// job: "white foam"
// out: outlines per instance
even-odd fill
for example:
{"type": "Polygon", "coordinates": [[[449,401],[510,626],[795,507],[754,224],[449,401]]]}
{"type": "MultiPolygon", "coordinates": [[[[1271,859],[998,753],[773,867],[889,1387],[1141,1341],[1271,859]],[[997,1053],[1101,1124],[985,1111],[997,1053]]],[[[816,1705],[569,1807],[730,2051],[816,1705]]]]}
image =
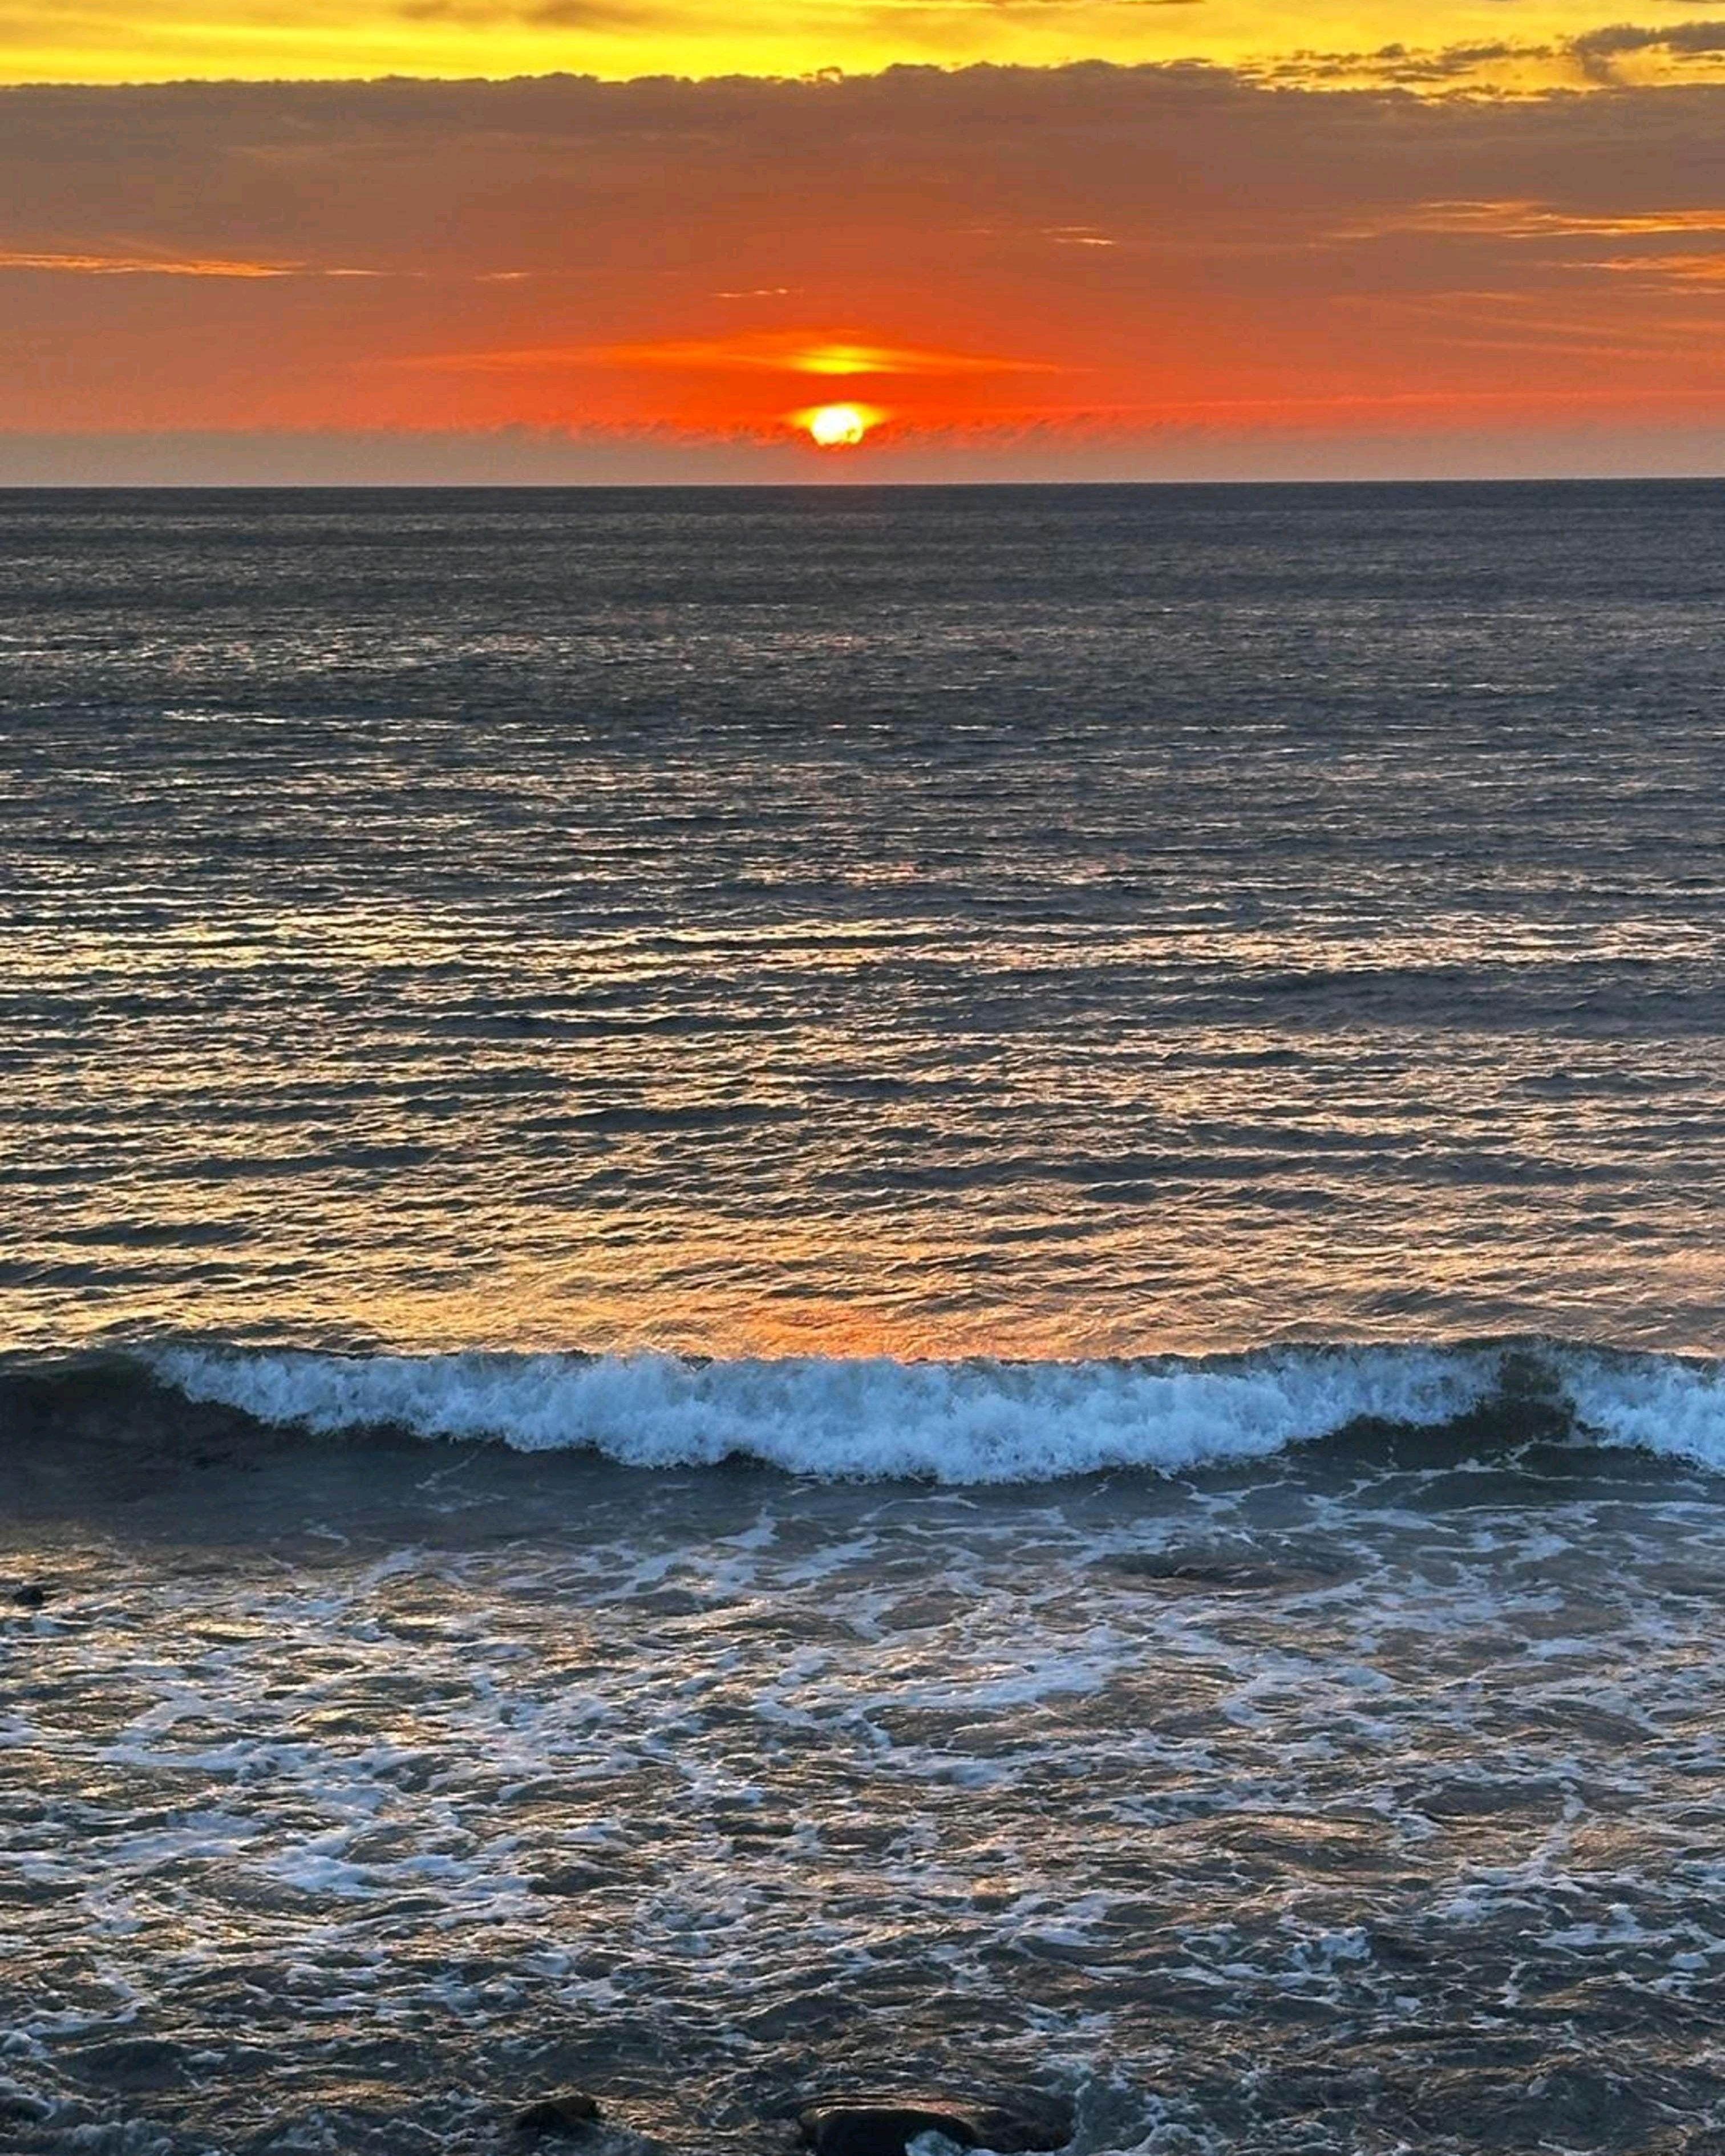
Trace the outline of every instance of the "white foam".
{"type": "Polygon", "coordinates": [[[1365,1417],[1422,1425],[1442,1424],[1490,1396],[1497,1364],[1492,1354],[1399,1349],[1286,1350],[1220,1367],[1189,1364],[932,1363],[809,1358],[691,1362],[660,1353],[599,1358],[502,1354],[351,1358],[303,1352],[246,1353],[174,1348],[155,1358],[157,1372],[193,1399],[223,1403],[262,1420],[328,1435],[387,1424],[429,1438],[499,1440],[525,1451],[588,1446],[625,1465],[687,1467],[743,1455],[799,1474],[835,1478],[920,1478],[953,1483],[1030,1481],[1123,1466],[1175,1472],[1208,1463],[1262,1458],[1365,1417]]]}
{"type": "MultiPolygon", "coordinates": [[[[1436,1428],[1487,1403],[1501,1390],[1508,1348],[1402,1347],[1279,1348],[1224,1363],[959,1363],[797,1358],[696,1362],[655,1353],[619,1356],[485,1353],[352,1357],[298,1351],[161,1350],[155,1371],[193,1399],[228,1404],[264,1422],[329,1435],[388,1425],[430,1439],[500,1441],[522,1452],[588,1447],[627,1466],[673,1469],[747,1457],[797,1474],[835,1479],[923,1479],[952,1484],[1034,1481],[1122,1467],[1175,1473],[1207,1465],[1263,1458],[1363,1420],[1436,1428]]],[[[1553,1346],[1538,1351],[1543,1368],[1581,1433],[1602,1443],[1643,1448],[1725,1470],[1725,1389],[1713,1364],[1553,1346]]]]}
{"type": "Polygon", "coordinates": [[[1666,1456],[1688,1459],[1710,1469],[1725,1471],[1725,1390],[1717,1365],[1651,1355],[1611,1356],[1577,1349],[1564,1353],[1560,1360],[1561,1378],[1576,1421],[1582,1430],[1601,1443],[1644,1449],[1666,1456]]]}

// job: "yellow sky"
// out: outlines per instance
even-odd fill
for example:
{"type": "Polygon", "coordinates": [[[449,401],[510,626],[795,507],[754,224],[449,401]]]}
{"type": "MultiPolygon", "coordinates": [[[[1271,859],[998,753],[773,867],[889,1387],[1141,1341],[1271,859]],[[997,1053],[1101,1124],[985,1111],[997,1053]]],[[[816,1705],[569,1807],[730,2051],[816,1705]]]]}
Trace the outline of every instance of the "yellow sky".
{"type": "Polygon", "coordinates": [[[565,70],[617,80],[656,74],[798,76],[831,67],[857,74],[906,61],[950,66],[983,60],[1045,66],[1085,58],[1132,61],[1194,58],[1317,80],[1391,80],[1425,90],[1482,81],[1521,89],[1613,79],[1713,79],[1725,71],[1707,40],[1589,53],[1586,38],[1635,13],[1672,26],[1672,0],[1631,10],[1619,1],[1440,0],[1417,8],[1404,0],[1308,0],[1297,8],[1254,0],[788,0],[725,8],[709,0],[0,0],[0,81],[110,83],[202,79],[352,78],[391,74],[491,78],[565,70]]]}

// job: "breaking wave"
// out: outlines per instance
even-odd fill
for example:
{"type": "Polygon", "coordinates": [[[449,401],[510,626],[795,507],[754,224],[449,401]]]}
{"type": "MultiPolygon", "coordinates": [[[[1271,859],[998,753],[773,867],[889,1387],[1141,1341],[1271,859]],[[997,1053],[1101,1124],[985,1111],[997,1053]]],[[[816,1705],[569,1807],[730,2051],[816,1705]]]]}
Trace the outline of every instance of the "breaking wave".
{"type": "Polygon", "coordinates": [[[90,1365],[10,1373],[0,1396],[46,1432],[74,1417],[84,1429],[147,1402],[163,1435],[190,1402],[251,1423],[332,1438],[385,1430],[432,1440],[499,1443],[524,1452],[588,1449],[629,1466],[684,1469],[742,1458],[823,1479],[911,1479],[952,1484],[1039,1481],[1120,1468],[1171,1474],[1264,1457],[1352,1430],[1444,1431],[1502,1444],[1532,1437],[1630,1447],[1725,1471],[1725,1383],[1718,1362],[1517,1339],[1452,1346],[1282,1347],[1228,1358],[1060,1363],[810,1358],[704,1360],[656,1353],[607,1356],[468,1353],[416,1356],[170,1345],[90,1365]]]}

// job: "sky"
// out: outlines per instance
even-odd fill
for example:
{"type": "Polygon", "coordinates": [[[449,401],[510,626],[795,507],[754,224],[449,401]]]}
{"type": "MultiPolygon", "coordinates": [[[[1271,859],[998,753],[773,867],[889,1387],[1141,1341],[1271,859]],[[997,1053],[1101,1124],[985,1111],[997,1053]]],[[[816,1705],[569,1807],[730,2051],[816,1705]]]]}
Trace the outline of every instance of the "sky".
{"type": "Polygon", "coordinates": [[[0,484],[1296,478],[1725,474],[1725,23],[1685,15],[1680,0],[1619,0],[1645,19],[1538,0],[1267,7],[1250,0],[795,0],[773,8],[546,0],[0,0],[0,484]]]}

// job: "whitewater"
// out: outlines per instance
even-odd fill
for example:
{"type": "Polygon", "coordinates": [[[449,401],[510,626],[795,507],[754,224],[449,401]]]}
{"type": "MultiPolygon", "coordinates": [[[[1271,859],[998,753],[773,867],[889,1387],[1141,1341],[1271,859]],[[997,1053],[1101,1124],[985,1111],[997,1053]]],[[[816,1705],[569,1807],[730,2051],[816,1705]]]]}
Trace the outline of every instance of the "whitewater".
{"type": "Polygon", "coordinates": [[[1271,1455],[1361,1424],[1442,1429],[1494,1406],[1500,1430],[1513,1436],[1517,1409],[1539,1427],[1565,1425],[1578,1441],[1639,1447],[1725,1472],[1725,1394],[1717,1365],[1515,1341],[1442,1352],[1426,1348],[1281,1349],[1216,1363],[901,1363],[888,1359],[693,1362],[666,1355],[370,1357],[166,1348],[139,1366],[194,1401],[222,1403],[261,1423],[327,1435],[389,1428],[432,1439],[496,1441],[521,1451],[588,1447],[628,1466],[680,1467],[752,1459],[797,1475],[841,1479],[901,1478],[954,1484],[1038,1481],[1130,1467],[1166,1474],[1271,1455]]]}

